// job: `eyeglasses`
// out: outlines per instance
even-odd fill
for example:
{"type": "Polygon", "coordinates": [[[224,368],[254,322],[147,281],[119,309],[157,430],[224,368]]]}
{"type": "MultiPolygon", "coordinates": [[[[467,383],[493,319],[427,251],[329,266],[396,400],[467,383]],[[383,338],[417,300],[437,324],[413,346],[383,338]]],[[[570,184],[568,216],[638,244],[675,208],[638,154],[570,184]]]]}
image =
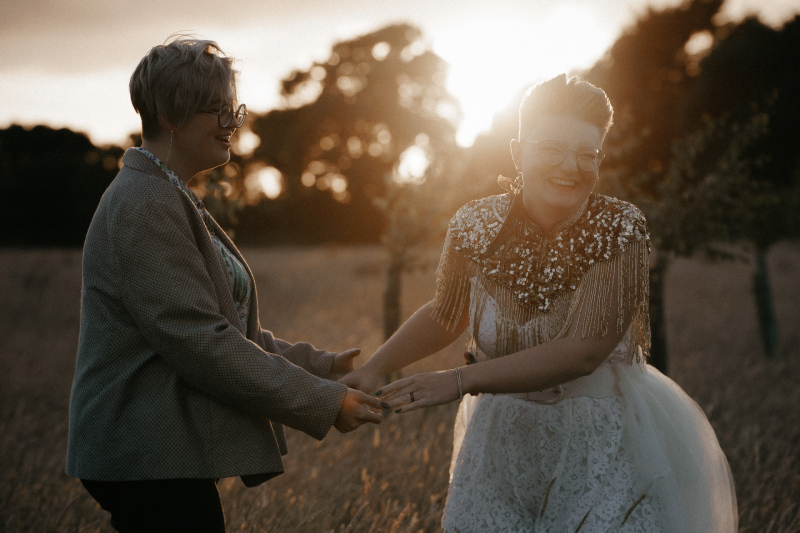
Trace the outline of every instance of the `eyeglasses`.
{"type": "Polygon", "coordinates": [[[589,148],[568,148],[565,143],[559,141],[546,140],[542,141],[518,141],[522,144],[531,144],[538,145],[538,149],[539,155],[543,163],[553,166],[557,166],[563,162],[567,156],[567,152],[574,152],[577,165],[582,171],[590,172],[596,170],[600,165],[605,155],[603,151],[599,149],[589,148]]]}
{"type": "Polygon", "coordinates": [[[248,113],[247,112],[245,104],[241,104],[234,113],[232,106],[230,104],[226,104],[217,110],[205,111],[200,112],[217,115],[220,127],[225,128],[229,127],[233,123],[236,128],[240,128],[243,124],[248,113]]]}

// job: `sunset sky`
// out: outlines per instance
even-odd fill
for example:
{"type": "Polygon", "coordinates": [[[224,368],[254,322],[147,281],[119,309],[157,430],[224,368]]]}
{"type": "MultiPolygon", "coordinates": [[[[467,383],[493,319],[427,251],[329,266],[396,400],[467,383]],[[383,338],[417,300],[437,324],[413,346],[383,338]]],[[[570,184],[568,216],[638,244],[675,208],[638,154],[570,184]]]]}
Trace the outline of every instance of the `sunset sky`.
{"type": "MultiPolygon", "coordinates": [[[[369,32],[394,22],[409,22],[422,28],[428,45],[450,64],[448,88],[461,102],[465,117],[459,131],[459,142],[467,146],[481,129],[488,127],[493,113],[505,105],[518,88],[559,73],[590,66],[647,6],[660,7],[677,5],[679,0],[463,0],[433,1],[317,0],[212,2],[207,0],[142,0],[135,2],[40,0],[0,0],[0,129],[15,123],[27,126],[43,124],[86,132],[95,144],[125,144],[129,134],[139,130],[140,123],[130,104],[127,85],[131,73],[143,55],[174,32],[188,32],[217,41],[225,52],[241,60],[240,98],[252,111],[263,112],[279,105],[279,81],[291,71],[326,59],[333,43],[369,32]]],[[[722,17],[735,20],[756,12],[764,22],[776,26],[800,12],[800,0],[727,0],[722,17]]]]}

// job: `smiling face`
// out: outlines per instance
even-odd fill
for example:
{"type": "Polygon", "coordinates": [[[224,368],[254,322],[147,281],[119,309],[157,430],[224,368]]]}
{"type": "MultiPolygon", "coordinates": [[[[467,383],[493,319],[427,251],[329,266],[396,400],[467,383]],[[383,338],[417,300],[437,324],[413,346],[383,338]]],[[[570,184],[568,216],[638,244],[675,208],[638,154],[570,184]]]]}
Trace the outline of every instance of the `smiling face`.
{"type": "MultiPolygon", "coordinates": [[[[217,115],[209,113],[197,112],[189,118],[185,125],[174,130],[172,144],[172,159],[170,165],[182,179],[189,180],[196,174],[222,165],[228,162],[230,158],[231,138],[236,129],[233,123],[225,128],[220,127],[217,115]],[[184,169],[183,174],[176,169],[184,169]]],[[[215,105],[210,108],[215,110],[215,105]]]]}
{"type": "MultiPolygon", "coordinates": [[[[575,157],[576,152],[568,151],[565,159],[559,165],[549,165],[543,162],[539,152],[539,145],[521,143],[512,140],[512,155],[518,171],[522,172],[524,185],[523,192],[523,202],[528,216],[546,232],[579,209],[592,192],[598,176],[598,170],[585,172],[578,167],[575,157]]],[[[529,128],[521,134],[521,141],[558,141],[565,144],[567,148],[576,149],[588,148],[601,149],[605,132],[593,124],[568,115],[543,115],[529,128]]]]}

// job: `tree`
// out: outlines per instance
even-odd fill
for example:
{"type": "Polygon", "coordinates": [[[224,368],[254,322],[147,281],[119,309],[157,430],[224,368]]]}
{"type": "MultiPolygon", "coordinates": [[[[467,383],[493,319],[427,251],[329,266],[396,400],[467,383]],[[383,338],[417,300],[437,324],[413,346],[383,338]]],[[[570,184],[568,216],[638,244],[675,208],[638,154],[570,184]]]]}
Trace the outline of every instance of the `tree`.
{"type": "Polygon", "coordinates": [[[657,252],[651,279],[651,320],[653,324],[653,357],[657,364],[665,358],[661,285],[670,254],[684,255],[697,251],[712,252],[715,244],[722,241],[752,244],[755,248],[756,266],[755,292],[767,353],[774,352],[775,338],[764,256],[770,244],[779,239],[800,234],[787,204],[796,203],[799,140],[793,133],[794,119],[800,112],[796,97],[800,51],[800,25],[796,19],[777,32],[750,18],[739,25],[713,26],[712,18],[720,2],[698,0],[674,9],[649,13],[616,42],[605,58],[587,73],[587,78],[605,88],[616,108],[616,124],[607,142],[608,162],[604,183],[607,191],[638,203],[647,214],[657,252]],[[699,37],[708,44],[691,54],[690,43],[699,37]]]}
{"type": "Polygon", "coordinates": [[[451,212],[449,181],[458,174],[458,148],[455,143],[455,126],[461,114],[455,101],[445,90],[446,63],[426,47],[419,29],[407,24],[398,24],[334,45],[328,60],[289,75],[283,82],[282,91],[285,107],[255,118],[251,127],[262,141],[252,156],[251,166],[268,165],[279,170],[283,178],[283,190],[276,200],[264,202],[311,233],[324,234],[312,226],[327,228],[326,234],[358,240],[381,240],[388,252],[386,293],[384,298],[385,336],[390,336],[400,324],[399,302],[401,273],[416,263],[410,248],[431,236],[444,232],[443,213],[451,212]]]}
{"type": "Polygon", "coordinates": [[[82,246],[87,230],[102,194],[116,175],[123,151],[120,147],[96,148],[84,134],[64,129],[55,130],[45,126],[38,126],[28,129],[14,125],[4,130],[0,130],[0,181],[4,193],[0,202],[0,223],[5,230],[0,238],[0,244],[8,246],[82,246]]]}
{"type": "Polygon", "coordinates": [[[459,116],[458,105],[444,88],[446,64],[424,44],[420,30],[408,24],[398,24],[334,45],[327,61],[316,63],[306,70],[292,72],[283,82],[282,91],[285,107],[254,118],[251,128],[262,140],[247,165],[269,165],[280,170],[284,189],[273,203],[284,216],[309,232],[322,231],[323,226],[335,228],[340,238],[377,241],[387,222],[373,201],[386,191],[385,176],[391,175],[408,149],[416,147],[424,151],[429,161],[450,158],[455,149],[455,125],[459,116]]]}
{"type": "MultiPolygon", "coordinates": [[[[699,63],[699,71],[679,108],[679,119],[686,129],[698,128],[699,135],[704,138],[703,147],[693,149],[693,173],[686,172],[678,183],[692,199],[705,198],[704,205],[696,208],[702,213],[706,228],[714,227],[713,233],[705,232],[694,222],[691,233],[684,227],[671,227],[668,236],[672,243],[693,249],[699,240],[733,241],[745,245],[753,254],[755,265],[753,284],[762,339],[767,355],[771,357],[778,355],[778,333],[765,259],[770,246],[778,240],[800,236],[800,221],[796,215],[800,196],[800,140],[795,133],[796,117],[800,116],[800,102],[796,97],[800,84],[800,17],[796,17],[779,30],[768,28],[752,17],[737,25],[727,25],[717,30],[717,43],[699,63]]],[[[688,210],[693,202],[684,202],[680,205],[688,210]]],[[[698,219],[687,213],[687,220],[698,219]]],[[[680,253],[680,246],[670,247],[680,253]]]]}

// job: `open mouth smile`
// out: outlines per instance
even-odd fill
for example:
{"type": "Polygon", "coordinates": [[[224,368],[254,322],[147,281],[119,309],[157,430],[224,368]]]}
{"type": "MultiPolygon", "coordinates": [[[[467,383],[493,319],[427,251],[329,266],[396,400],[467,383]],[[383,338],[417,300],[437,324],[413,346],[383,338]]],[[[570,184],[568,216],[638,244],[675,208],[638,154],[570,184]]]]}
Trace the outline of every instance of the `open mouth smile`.
{"type": "Polygon", "coordinates": [[[576,181],[572,180],[567,180],[555,178],[550,178],[552,179],[547,180],[552,184],[563,187],[574,187],[577,183],[576,181]]]}

